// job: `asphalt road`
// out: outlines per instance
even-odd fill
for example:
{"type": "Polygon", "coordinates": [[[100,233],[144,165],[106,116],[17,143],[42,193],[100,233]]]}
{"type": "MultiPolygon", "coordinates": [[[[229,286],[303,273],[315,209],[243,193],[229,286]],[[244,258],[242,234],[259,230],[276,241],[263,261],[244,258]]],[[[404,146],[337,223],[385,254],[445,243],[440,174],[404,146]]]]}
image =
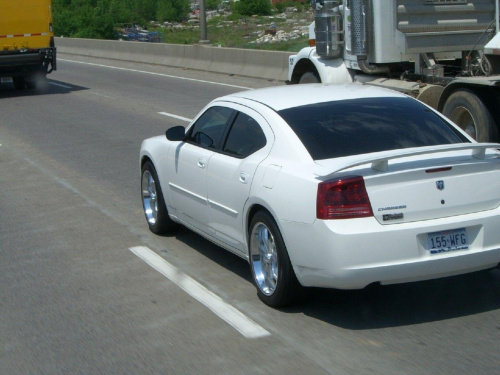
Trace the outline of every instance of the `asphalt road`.
{"type": "Polygon", "coordinates": [[[496,374],[500,366],[500,270],[440,280],[355,291],[310,290],[306,305],[276,311],[260,303],[252,284],[248,264],[183,228],[175,236],[157,237],[148,231],[140,202],[138,154],[142,139],[163,133],[168,127],[184,123],[215,97],[247,88],[263,87],[281,83],[192,71],[60,55],[59,70],[49,76],[49,85],[35,91],[16,91],[9,85],[0,86],[0,264],[0,374],[440,374],[496,374]],[[137,255],[137,248],[158,257],[170,271],[161,273],[137,255]],[[253,337],[244,330],[261,333],[253,337]]]}

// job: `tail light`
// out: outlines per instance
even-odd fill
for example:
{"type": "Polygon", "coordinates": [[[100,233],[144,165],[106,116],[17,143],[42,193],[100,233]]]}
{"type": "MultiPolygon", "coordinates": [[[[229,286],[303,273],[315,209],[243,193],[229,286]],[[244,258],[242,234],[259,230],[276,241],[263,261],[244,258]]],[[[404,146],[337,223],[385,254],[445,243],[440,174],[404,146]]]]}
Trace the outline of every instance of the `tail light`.
{"type": "Polygon", "coordinates": [[[314,47],[316,44],[316,39],[310,39],[308,40],[308,44],[310,47],[314,47]]]}
{"type": "Polygon", "coordinates": [[[347,177],[323,182],[318,185],[317,204],[317,218],[325,220],[332,219],[343,219],[367,217],[373,216],[373,213],[365,185],[363,177],[357,176],[351,176],[347,177]]]}

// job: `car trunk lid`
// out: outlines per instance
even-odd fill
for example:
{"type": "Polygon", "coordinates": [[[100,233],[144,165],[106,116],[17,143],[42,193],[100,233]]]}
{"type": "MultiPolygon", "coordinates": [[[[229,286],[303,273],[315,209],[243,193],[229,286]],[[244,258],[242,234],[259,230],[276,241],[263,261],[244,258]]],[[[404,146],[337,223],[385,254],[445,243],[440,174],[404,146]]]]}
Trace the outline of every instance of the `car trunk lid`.
{"type": "MultiPolygon", "coordinates": [[[[494,209],[500,205],[500,160],[496,152],[485,151],[489,148],[499,148],[498,144],[486,144],[470,143],[389,151],[368,155],[357,156],[336,162],[335,174],[361,174],[364,178],[368,195],[375,218],[384,225],[434,219],[471,213],[494,209]]],[[[328,162],[322,165],[327,168],[328,162]]]]}

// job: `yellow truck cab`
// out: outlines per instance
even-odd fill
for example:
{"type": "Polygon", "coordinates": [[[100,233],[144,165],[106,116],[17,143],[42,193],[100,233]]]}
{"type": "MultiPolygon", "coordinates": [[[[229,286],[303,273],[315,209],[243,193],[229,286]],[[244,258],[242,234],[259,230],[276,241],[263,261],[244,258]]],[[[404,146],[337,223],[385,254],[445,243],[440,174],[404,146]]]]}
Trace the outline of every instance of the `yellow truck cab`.
{"type": "Polygon", "coordinates": [[[52,8],[51,0],[0,0],[0,83],[12,82],[17,89],[30,88],[35,88],[39,81],[45,79],[46,75],[56,69],[56,50],[54,43],[52,8]]]}

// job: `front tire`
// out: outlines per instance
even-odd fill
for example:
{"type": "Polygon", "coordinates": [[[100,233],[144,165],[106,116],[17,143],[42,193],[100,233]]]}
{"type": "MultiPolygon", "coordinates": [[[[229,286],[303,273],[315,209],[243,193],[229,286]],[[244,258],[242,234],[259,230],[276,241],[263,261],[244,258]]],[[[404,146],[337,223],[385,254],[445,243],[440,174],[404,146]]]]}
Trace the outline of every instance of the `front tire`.
{"type": "Polygon", "coordinates": [[[321,83],[321,81],[317,73],[311,72],[305,72],[301,77],[299,81],[299,84],[318,83],[321,83]]]}
{"type": "Polygon", "coordinates": [[[488,109],[478,96],[471,91],[466,89],[460,89],[455,92],[447,99],[443,108],[443,114],[455,123],[469,135],[479,142],[496,142],[498,135],[496,125],[488,109]]]}
{"type": "Polygon", "coordinates": [[[266,211],[258,211],[252,219],[250,226],[249,251],[250,263],[254,283],[257,289],[258,297],[267,305],[275,308],[288,306],[299,302],[302,295],[303,288],[298,281],[294,272],[283,240],[280,232],[273,218],[266,211]]]}
{"type": "Polygon", "coordinates": [[[156,171],[152,163],[149,161],[142,166],[141,181],[142,202],[145,216],[150,230],[156,234],[165,234],[174,230],[177,225],[169,216],[164,200],[162,191],[156,171]]]}

